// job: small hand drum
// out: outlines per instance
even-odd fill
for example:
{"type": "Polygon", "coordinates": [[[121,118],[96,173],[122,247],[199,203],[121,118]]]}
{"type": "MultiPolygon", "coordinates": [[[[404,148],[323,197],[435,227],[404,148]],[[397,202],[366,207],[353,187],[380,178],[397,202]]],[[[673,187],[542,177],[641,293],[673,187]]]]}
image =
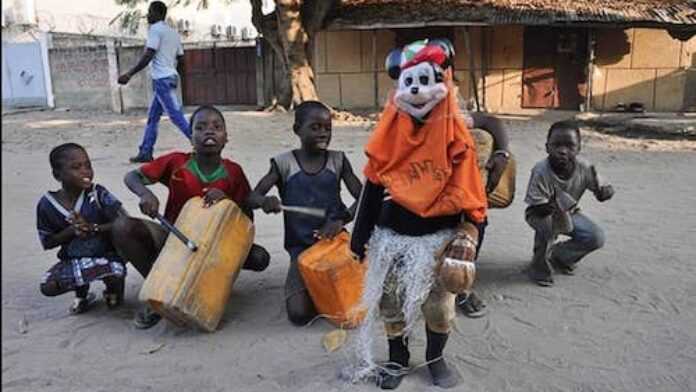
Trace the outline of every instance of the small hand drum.
{"type": "Polygon", "coordinates": [[[438,274],[440,282],[447,291],[457,294],[468,292],[473,285],[476,274],[475,262],[478,234],[477,228],[472,223],[464,223],[458,230],[454,237],[443,248],[438,257],[440,261],[438,274]]]}

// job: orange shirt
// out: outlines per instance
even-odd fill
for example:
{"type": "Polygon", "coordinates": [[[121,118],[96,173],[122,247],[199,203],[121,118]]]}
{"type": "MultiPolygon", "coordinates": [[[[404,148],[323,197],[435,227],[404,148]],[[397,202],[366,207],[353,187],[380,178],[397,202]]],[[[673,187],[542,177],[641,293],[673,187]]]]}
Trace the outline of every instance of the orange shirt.
{"type": "Polygon", "coordinates": [[[416,127],[409,114],[398,110],[391,97],[366,147],[368,162],[363,173],[371,182],[382,185],[387,188],[394,201],[416,214],[425,218],[458,214],[464,212],[474,222],[481,223],[485,220],[487,204],[485,190],[480,178],[474,141],[468,129],[461,119],[449,71],[445,75],[449,93],[431,112],[422,126],[416,127]]]}

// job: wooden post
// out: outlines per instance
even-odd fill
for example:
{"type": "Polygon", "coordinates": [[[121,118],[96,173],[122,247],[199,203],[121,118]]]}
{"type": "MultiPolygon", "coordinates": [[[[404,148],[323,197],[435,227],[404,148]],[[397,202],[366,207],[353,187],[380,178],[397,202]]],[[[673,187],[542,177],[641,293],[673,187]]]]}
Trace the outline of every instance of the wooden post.
{"type": "Polygon", "coordinates": [[[255,60],[256,74],[255,85],[256,83],[257,106],[260,108],[264,107],[265,103],[265,99],[264,92],[265,90],[264,86],[266,82],[264,76],[264,55],[262,39],[258,36],[255,41],[256,42],[255,51],[255,60]]]}
{"type": "Polygon", "coordinates": [[[475,64],[471,44],[470,33],[468,25],[465,29],[465,45],[467,54],[469,58],[469,73],[474,95],[476,107],[476,111],[479,112],[481,108],[478,95],[477,80],[476,82],[475,68],[474,70],[475,64]]]}
{"type": "Polygon", "coordinates": [[[117,81],[119,74],[118,64],[119,58],[114,39],[110,38],[107,38],[105,43],[108,65],[108,74],[111,97],[111,109],[117,113],[123,114],[124,111],[122,102],[121,87],[117,81]]]}
{"type": "Polygon", "coordinates": [[[588,59],[587,80],[587,84],[585,102],[584,108],[583,112],[588,112],[592,110],[592,100],[593,80],[595,57],[595,46],[594,29],[590,28],[588,31],[588,59]]]}
{"type": "Polygon", "coordinates": [[[487,43],[487,28],[483,27],[480,27],[480,53],[481,69],[482,91],[482,95],[481,99],[483,110],[487,111],[486,79],[487,69],[488,52],[487,43]]]}
{"type": "MultiPolygon", "coordinates": [[[[118,45],[116,48],[116,60],[117,72],[120,76],[121,69],[119,68],[121,67],[120,56],[122,49],[122,40],[118,39],[118,45]]],[[[124,114],[125,112],[125,107],[124,103],[122,87],[119,85],[118,89],[120,109],[120,114],[124,114]]]]}
{"type": "Polygon", "coordinates": [[[378,75],[378,71],[377,48],[377,30],[372,30],[372,46],[373,68],[373,72],[374,94],[374,104],[375,108],[379,108],[379,89],[378,84],[379,80],[378,75]]]}

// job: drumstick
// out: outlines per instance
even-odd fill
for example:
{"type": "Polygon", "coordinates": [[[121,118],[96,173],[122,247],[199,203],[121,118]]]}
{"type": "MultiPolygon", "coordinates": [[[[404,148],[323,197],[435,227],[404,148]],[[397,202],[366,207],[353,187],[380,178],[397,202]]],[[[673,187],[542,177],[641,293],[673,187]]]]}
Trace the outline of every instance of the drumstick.
{"type": "Polygon", "coordinates": [[[163,226],[173,234],[180,240],[193,252],[197,251],[198,247],[193,241],[189,239],[179,230],[161,215],[162,214],[157,213],[156,218],[163,226]]]}
{"type": "Polygon", "coordinates": [[[324,209],[308,207],[295,206],[291,206],[281,205],[281,209],[286,211],[299,213],[312,216],[323,218],[325,217],[326,213],[324,209]]]}

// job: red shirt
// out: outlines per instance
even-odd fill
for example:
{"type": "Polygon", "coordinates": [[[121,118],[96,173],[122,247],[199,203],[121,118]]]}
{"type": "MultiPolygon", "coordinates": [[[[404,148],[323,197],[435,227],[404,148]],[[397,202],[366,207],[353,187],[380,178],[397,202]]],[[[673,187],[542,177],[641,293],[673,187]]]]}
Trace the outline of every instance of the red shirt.
{"type": "Polygon", "coordinates": [[[239,205],[246,199],[251,190],[249,183],[240,165],[228,159],[222,159],[223,170],[222,174],[207,182],[192,170],[193,153],[174,152],[160,157],[142,166],[139,172],[152,183],[158,182],[163,184],[169,189],[169,193],[164,215],[171,222],[175,222],[181,210],[186,202],[193,197],[198,196],[203,197],[203,188],[216,188],[221,190],[232,200],[239,205]]]}

